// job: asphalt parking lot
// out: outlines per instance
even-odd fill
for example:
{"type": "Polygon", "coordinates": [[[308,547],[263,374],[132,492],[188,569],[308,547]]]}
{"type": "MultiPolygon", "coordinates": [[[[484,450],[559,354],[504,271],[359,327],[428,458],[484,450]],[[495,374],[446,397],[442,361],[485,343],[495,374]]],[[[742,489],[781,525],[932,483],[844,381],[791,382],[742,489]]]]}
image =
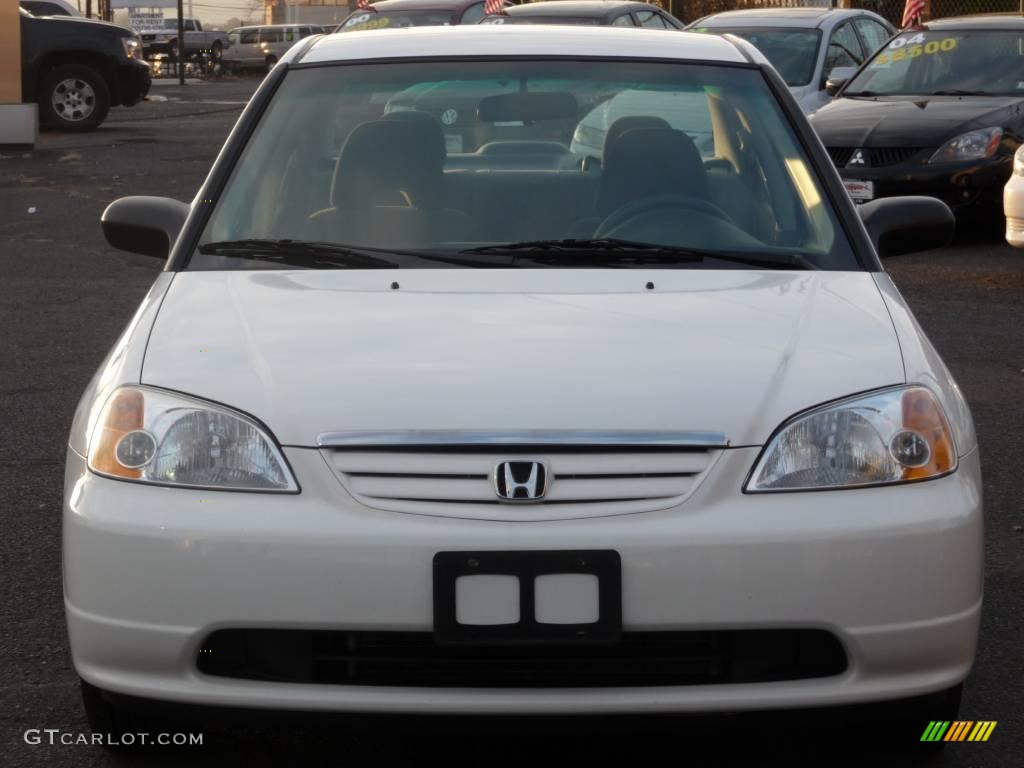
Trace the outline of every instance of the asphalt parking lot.
{"type": "Polygon", "coordinates": [[[103,128],[89,135],[44,134],[33,153],[0,151],[0,422],[0,590],[0,726],[4,747],[0,763],[13,766],[313,765],[371,758],[378,765],[422,763],[427,760],[485,763],[566,762],[582,765],[649,759],[675,761],[702,754],[718,765],[805,764],[827,766],[921,765],[1007,768],[1020,765],[1024,747],[1024,371],[1024,252],[1015,252],[990,234],[964,233],[947,249],[894,260],[887,266],[968,397],[976,420],[982,448],[986,511],[986,598],[978,663],[967,685],[961,718],[999,721],[988,744],[952,744],[940,755],[927,756],[912,749],[897,755],[858,726],[787,717],[766,721],[713,718],[669,724],[618,720],[585,727],[573,722],[484,723],[463,718],[434,723],[373,724],[349,732],[332,719],[293,718],[252,727],[221,725],[209,734],[204,747],[152,749],[115,757],[87,745],[26,745],[25,729],[58,729],[75,734],[87,732],[67,647],[61,596],[60,509],[65,440],[78,396],[162,265],[150,258],[113,251],[104,241],[97,221],[105,205],[121,195],[148,194],[191,200],[256,83],[256,79],[153,88],[153,99],[132,109],[116,108],[103,128]]]}

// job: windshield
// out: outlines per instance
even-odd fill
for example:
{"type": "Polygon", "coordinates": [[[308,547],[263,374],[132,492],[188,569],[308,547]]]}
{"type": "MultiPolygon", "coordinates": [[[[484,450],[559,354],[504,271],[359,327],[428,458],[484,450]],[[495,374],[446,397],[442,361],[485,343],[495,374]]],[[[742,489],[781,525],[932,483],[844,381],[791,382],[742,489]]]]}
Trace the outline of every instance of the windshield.
{"type": "Polygon", "coordinates": [[[712,32],[716,34],[734,34],[746,40],[758,48],[777,70],[789,87],[809,85],[813,77],[821,38],[821,31],[816,29],[717,27],[694,29],[698,32],[712,32]]]}
{"type": "Polygon", "coordinates": [[[752,67],[586,60],[485,60],[477,61],[425,61],[300,68],[289,71],[239,161],[210,218],[189,269],[267,268],[282,264],[367,268],[388,263],[388,254],[478,254],[459,266],[481,266],[493,262],[538,265],[537,252],[560,266],[601,250],[600,264],[644,263],[667,267],[736,267],[748,254],[763,254],[763,264],[801,264],[803,268],[860,269],[818,181],[760,72],[752,67]],[[704,251],[722,252],[726,259],[703,258],[704,251]],[[345,247],[362,249],[357,255],[341,253],[345,247]],[[639,255],[630,244],[652,249],[639,255]]]}
{"type": "Polygon", "coordinates": [[[402,28],[422,26],[443,26],[452,24],[453,14],[447,11],[424,11],[376,12],[357,13],[345,21],[338,31],[343,32],[373,30],[391,28],[402,28]]]}
{"type": "Polygon", "coordinates": [[[1024,95],[1024,31],[929,30],[905,32],[894,39],[871,60],[860,74],[849,83],[842,95],[920,95],[943,94],[1024,95]]]}

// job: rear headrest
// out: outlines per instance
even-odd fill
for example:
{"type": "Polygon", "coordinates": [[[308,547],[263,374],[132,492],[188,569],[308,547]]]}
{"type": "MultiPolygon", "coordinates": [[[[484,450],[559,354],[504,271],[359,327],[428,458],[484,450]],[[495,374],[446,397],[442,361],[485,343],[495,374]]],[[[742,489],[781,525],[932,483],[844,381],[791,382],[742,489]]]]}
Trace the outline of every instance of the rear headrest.
{"type": "Polygon", "coordinates": [[[603,154],[606,159],[610,147],[627,131],[642,128],[654,128],[671,129],[670,124],[661,117],[651,116],[634,115],[620,118],[614,121],[607,131],[603,147],[603,154]]]}
{"type": "Polygon", "coordinates": [[[390,114],[383,119],[358,125],[347,137],[337,160],[331,193],[331,204],[336,208],[366,208],[381,205],[405,205],[427,208],[440,183],[445,157],[444,137],[438,122],[424,113],[400,113],[390,114]]]}
{"type": "Polygon", "coordinates": [[[629,129],[607,147],[597,204],[598,215],[605,216],[626,204],[640,199],[668,195],[706,198],[708,193],[707,181],[702,159],[692,139],[681,131],[660,127],[629,129]]]}

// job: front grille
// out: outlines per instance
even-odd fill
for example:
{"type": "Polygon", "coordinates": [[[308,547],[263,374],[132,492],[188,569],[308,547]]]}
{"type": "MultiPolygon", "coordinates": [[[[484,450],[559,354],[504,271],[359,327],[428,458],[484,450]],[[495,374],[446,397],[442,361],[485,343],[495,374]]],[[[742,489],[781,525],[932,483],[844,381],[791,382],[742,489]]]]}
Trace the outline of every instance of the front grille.
{"type": "Polygon", "coordinates": [[[923,149],[919,147],[901,148],[873,148],[868,151],[868,159],[871,167],[882,167],[899,164],[905,162],[921,151],[923,149]]]}
{"type": "Polygon", "coordinates": [[[347,450],[327,449],[324,453],[342,484],[357,500],[371,507],[393,511],[485,519],[527,521],[586,517],[655,510],[678,504],[690,494],[721,451],[707,450],[582,450],[577,448],[558,451],[549,447],[539,450],[489,447],[482,451],[451,449],[436,451],[347,450]],[[506,461],[542,461],[550,471],[549,490],[541,500],[527,504],[510,504],[500,498],[495,486],[495,471],[499,464],[506,461]]]}
{"type": "Polygon", "coordinates": [[[852,147],[827,147],[827,151],[834,165],[838,168],[844,167],[849,161],[855,149],[852,147]]]}
{"type": "Polygon", "coordinates": [[[211,676],[284,683],[372,686],[527,688],[630,687],[755,683],[820,678],[841,674],[847,667],[845,652],[835,636],[823,630],[797,629],[654,632],[626,632],[614,646],[529,646],[452,648],[435,645],[432,633],[301,630],[232,629],[213,632],[195,659],[200,672],[211,676]]]}
{"type": "MultiPolygon", "coordinates": [[[[925,149],[921,147],[898,147],[894,148],[861,148],[865,164],[851,166],[851,170],[859,167],[868,168],[877,168],[900,164],[906,162],[925,149]]],[[[845,168],[852,158],[854,153],[859,148],[853,147],[827,147],[827,151],[832,162],[838,168],[845,168]]]]}

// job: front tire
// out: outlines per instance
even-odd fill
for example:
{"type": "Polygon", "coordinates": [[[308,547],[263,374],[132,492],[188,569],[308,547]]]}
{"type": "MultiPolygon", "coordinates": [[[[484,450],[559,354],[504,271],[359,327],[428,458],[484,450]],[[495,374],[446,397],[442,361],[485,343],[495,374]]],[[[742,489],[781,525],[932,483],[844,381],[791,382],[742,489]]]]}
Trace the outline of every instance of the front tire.
{"type": "Polygon", "coordinates": [[[57,66],[46,73],[41,82],[38,95],[38,105],[42,122],[65,131],[81,132],[94,130],[105,120],[110,108],[110,91],[102,75],[93,68],[83,65],[70,64],[57,66]]]}
{"type": "Polygon", "coordinates": [[[881,708],[877,715],[876,722],[890,738],[897,750],[915,752],[931,752],[944,749],[946,741],[921,741],[930,722],[957,721],[963,692],[963,683],[949,689],[908,702],[905,706],[881,708]]]}
{"type": "Polygon", "coordinates": [[[92,734],[103,734],[101,745],[107,752],[124,753],[155,746],[152,741],[143,743],[139,738],[139,734],[148,734],[151,739],[158,735],[191,732],[202,732],[202,722],[167,716],[163,713],[143,707],[130,710],[114,703],[106,692],[80,678],[81,696],[88,724],[92,734]]]}
{"type": "Polygon", "coordinates": [[[90,731],[94,734],[101,734],[103,738],[101,744],[104,749],[111,752],[126,752],[130,747],[124,743],[123,734],[139,732],[138,730],[123,711],[114,706],[101,689],[83,680],[80,680],[82,701],[90,731]]]}
{"type": "Polygon", "coordinates": [[[268,72],[277,64],[278,59],[275,55],[270,55],[266,57],[265,63],[267,72],[268,72]]]}

